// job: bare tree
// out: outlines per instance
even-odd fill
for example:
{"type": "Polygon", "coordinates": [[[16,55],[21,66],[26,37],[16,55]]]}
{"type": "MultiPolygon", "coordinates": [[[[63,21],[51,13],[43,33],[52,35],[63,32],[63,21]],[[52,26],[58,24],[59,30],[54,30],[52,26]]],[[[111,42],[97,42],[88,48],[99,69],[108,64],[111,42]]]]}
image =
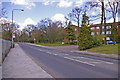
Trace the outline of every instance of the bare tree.
{"type": "Polygon", "coordinates": [[[116,18],[118,11],[118,7],[120,3],[120,1],[116,0],[112,0],[114,1],[107,0],[108,2],[108,4],[110,8],[109,10],[108,8],[109,12],[112,12],[112,15],[114,22],[112,29],[112,32],[114,43],[115,46],[116,35],[119,35],[115,32],[117,32],[117,29],[116,18]]]}
{"type": "Polygon", "coordinates": [[[108,2],[108,6],[109,4],[110,10],[108,11],[112,12],[112,16],[114,20],[114,24],[116,22],[116,18],[118,11],[118,6],[120,2],[119,0],[115,0],[111,1],[112,0],[107,0],[108,2]]]}
{"type": "Polygon", "coordinates": [[[3,9],[0,9],[0,18],[5,17],[3,18],[7,18],[6,14],[7,16],[7,10],[5,8],[1,8],[3,9]]]}
{"type": "Polygon", "coordinates": [[[72,9],[71,13],[68,14],[68,15],[73,21],[77,22],[78,29],[78,33],[79,31],[80,19],[81,15],[83,11],[82,6],[81,8],[77,7],[76,7],[72,9]]]}

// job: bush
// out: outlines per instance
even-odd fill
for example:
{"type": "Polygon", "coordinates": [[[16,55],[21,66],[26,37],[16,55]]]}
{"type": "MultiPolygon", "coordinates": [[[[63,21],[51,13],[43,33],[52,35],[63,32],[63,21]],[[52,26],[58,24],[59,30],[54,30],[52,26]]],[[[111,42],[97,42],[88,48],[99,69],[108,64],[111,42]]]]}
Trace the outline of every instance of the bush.
{"type": "Polygon", "coordinates": [[[94,48],[96,46],[98,46],[102,45],[104,41],[103,42],[103,38],[106,36],[104,35],[97,35],[93,36],[93,44],[94,48]]]}

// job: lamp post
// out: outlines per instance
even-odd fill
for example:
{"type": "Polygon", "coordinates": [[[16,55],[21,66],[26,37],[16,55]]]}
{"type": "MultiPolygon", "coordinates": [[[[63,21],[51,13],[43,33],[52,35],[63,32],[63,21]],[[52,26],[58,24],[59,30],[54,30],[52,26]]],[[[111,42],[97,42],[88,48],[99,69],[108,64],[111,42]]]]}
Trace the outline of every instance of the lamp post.
{"type": "Polygon", "coordinates": [[[16,10],[25,11],[22,9],[13,9],[12,12],[12,49],[14,47],[14,43],[13,36],[13,12],[16,10]]]}

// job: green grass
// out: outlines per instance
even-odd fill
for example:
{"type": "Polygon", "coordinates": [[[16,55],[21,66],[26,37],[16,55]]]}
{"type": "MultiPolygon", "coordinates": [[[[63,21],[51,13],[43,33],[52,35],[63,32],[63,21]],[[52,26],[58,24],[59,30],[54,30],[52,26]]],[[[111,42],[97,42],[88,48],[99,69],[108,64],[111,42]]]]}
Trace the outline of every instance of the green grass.
{"type": "Polygon", "coordinates": [[[74,46],[72,45],[67,44],[55,43],[51,43],[53,44],[49,43],[32,43],[34,44],[46,46],[54,46],[52,47],[59,46],[74,46]]]}
{"type": "MultiPolygon", "coordinates": [[[[109,44],[108,45],[104,45],[97,47],[92,48],[90,49],[85,50],[87,51],[96,52],[110,54],[118,54],[118,44],[114,45],[113,44],[109,44]]],[[[120,43],[119,46],[120,48],[120,43]]]]}

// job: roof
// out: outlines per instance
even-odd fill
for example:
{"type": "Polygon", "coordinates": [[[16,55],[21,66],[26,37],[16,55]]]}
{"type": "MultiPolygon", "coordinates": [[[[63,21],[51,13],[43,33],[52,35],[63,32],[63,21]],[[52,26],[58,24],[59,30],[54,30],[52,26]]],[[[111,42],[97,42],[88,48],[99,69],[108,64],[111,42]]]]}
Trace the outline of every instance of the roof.
{"type": "MultiPolygon", "coordinates": [[[[100,24],[92,24],[89,26],[94,27],[96,27],[102,25],[100,24]]],[[[113,25],[113,23],[106,23],[106,25],[113,25]]],[[[120,22],[115,22],[119,25],[120,25],[120,22]]],[[[103,23],[103,25],[104,25],[104,24],[103,23]]]]}

